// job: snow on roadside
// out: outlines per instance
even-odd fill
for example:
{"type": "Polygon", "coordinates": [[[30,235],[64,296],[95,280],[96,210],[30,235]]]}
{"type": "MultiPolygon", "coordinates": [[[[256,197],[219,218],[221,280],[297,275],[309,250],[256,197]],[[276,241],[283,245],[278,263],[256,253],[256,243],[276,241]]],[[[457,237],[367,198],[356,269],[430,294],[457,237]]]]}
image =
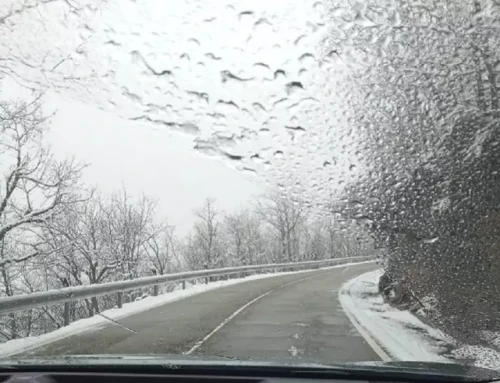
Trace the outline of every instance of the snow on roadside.
{"type": "Polygon", "coordinates": [[[379,348],[378,354],[384,359],[411,361],[422,361],[451,363],[453,361],[443,355],[453,346],[454,341],[440,331],[433,328],[424,323],[408,311],[401,311],[384,302],[383,298],[378,293],[378,281],[383,271],[379,269],[361,275],[345,283],[339,291],[339,299],[344,310],[357,328],[361,327],[362,334],[374,349],[379,348]]]}
{"type": "MultiPolygon", "coordinates": [[[[125,303],[121,309],[115,308],[102,312],[102,314],[111,319],[116,320],[169,303],[211,290],[243,282],[284,275],[296,273],[307,273],[315,270],[305,270],[303,271],[281,272],[277,273],[257,274],[241,278],[237,278],[225,281],[212,282],[208,284],[201,284],[189,286],[184,290],[180,289],[154,297],[153,296],[137,301],[129,303],[125,303]]],[[[87,331],[97,331],[110,324],[109,320],[102,316],[96,315],[96,316],[76,321],[67,326],[43,335],[11,340],[0,345],[0,357],[8,357],[40,347],[61,339],[87,331]]],[[[332,266],[320,269],[325,270],[374,262],[368,261],[332,266]]]]}
{"type": "Polygon", "coordinates": [[[449,363],[472,364],[477,367],[481,367],[500,370],[500,352],[494,349],[500,345],[500,334],[483,334],[492,344],[492,348],[476,345],[461,344],[446,334],[422,322],[418,317],[407,311],[401,311],[384,302],[383,298],[378,293],[378,281],[383,271],[379,269],[361,275],[345,283],[339,293],[339,299],[343,308],[353,323],[360,331],[367,341],[384,360],[424,361],[449,363]]]}

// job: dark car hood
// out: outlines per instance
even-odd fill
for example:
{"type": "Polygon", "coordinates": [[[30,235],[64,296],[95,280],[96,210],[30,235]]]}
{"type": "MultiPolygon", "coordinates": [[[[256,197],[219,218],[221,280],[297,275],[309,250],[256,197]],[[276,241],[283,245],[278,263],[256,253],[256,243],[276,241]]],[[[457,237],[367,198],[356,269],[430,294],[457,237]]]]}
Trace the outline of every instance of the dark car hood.
{"type": "Polygon", "coordinates": [[[3,369],[26,370],[45,370],[49,371],[75,368],[91,370],[122,369],[129,369],[134,368],[143,371],[176,371],[180,373],[187,371],[208,371],[212,373],[222,372],[226,374],[246,372],[277,375],[294,373],[294,375],[310,373],[341,376],[369,376],[373,378],[426,378],[421,380],[440,378],[444,380],[451,379],[458,381],[488,381],[500,379],[500,371],[492,370],[471,366],[447,363],[395,361],[385,362],[378,361],[368,362],[353,362],[338,364],[326,364],[304,358],[279,358],[252,360],[246,359],[242,360],[218,356],[191,356],[172,354],[164,355],[160,354],[148,355],[114,355],[100,354],[98,355],[82,355],[62,356],[46,358],[24,358],[0,359],[0,365],[3,369]]]}

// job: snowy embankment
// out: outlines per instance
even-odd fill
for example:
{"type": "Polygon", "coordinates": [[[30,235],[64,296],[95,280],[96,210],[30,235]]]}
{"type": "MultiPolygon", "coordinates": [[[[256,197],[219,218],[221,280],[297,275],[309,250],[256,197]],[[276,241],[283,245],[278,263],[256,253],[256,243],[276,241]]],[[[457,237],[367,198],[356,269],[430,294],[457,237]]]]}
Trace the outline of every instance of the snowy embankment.
{"type": "Polygon", "coordinates": [[[355,326],[365,338],[370,345],[380,348],[375,350],[383,360],[427,361],[442,362],[450,361],[441,355],[449,341],[445,335],[423,323],[411,313],[406,311],[401,311],[384,302],[383,298],[378,294],[378,279],[382,274],[382,270],[376,270],[359,276],[349,281],[343,285],[339,293],[339,298],[343,308],[355,326]]]}
{"type": "MultiPolygon", "coordinates": [[[[279,276],[296,273],[307,273],[315,270],[304,270],[300,271],[284,272],[250,275],[250,276],[223,281],[212,282],[208,284],[187,285],[186,290],[179,289],[155,297],[151,296],[138,301],[123,304],[121,309],[115,308],[107,310],[96,316],[76,321],[67,326],[43,335],[13,340],[0,344],[0,357],[7,357],[26,352],[72,335],[88,331],[97,331],[110,324],[110,321],[116,321],[122,318],[166,304],[211,290],[243,282],[279,276]]],[[[331,266],[319,270],[326,270],[372,262],[374,261],[367,261],[331,266]]]]}
{"type": "Polygon", "coordinates": [[[345,312],[353,324],[382,360],[424,361],[431,362],[456,363],[471,363],[480,367],[500,369],[500,353],[493,349],[480,346],[465,345],[461,344],[443,332],[430,326],[408,311],[402,311],[386,303],[378,292],[378,281],[383,271],[379,269],[361,275],[345,283],[339,292],[339,299],[345,312]]]}

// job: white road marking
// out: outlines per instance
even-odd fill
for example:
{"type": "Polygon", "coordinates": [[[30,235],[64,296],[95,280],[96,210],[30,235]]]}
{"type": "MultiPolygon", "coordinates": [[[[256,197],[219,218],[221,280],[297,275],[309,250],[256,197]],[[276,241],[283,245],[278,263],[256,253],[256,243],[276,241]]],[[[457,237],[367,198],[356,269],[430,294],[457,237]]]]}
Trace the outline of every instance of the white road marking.
{"type": "Polygon", "coordinates": [[[111,318],[101,313],[98,313],[98,315],[120,327],[134,334],[138,334],[136,333],[138,332],[126,326],[111,318]]]}
{"type": "MultiPolygon", "coordinates": [[[[273,292],[279,290],[292,284],[316,277],[319,275],[313,275],[293,281],[272,289],[248,302],[244,305],[234,312],[222,322],[213,330],[202,339],[194,344],[189,350],[183,353],[185,355],[189,355],[196,351],[199,348],[209,339],[223,327],[228,323],[235,317],[247,308],[256,302],[273,292]]],[[[320,276],[328,273],[328,272],[320,275],[320,276]]]]}
{"type": "Polygon", "coordinates": [[[344,298],[342,292],[342,287],[339,291],[339,301],[342,307],[344,312],[359,333],[365,340],[370,346],[377,355],[384,361],[391,361],[392,359],[378,344],[371,336],[362,326],[357,320],[354,315],[350,312],[346,304],[343,303],[344,298]]]}

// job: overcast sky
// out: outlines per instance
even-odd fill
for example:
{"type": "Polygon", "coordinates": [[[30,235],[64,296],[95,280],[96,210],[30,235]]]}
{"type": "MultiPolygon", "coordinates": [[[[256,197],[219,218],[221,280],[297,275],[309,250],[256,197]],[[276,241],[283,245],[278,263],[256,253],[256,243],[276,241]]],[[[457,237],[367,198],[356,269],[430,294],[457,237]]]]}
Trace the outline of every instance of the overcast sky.
{"type": "MultiPolygon", "coordinates": [[[[47,92],[48,109],[56,110],[50,141],[58,156],[70,155],[91,164],[85,174],[85,181],[109,192],[124,186],[133,194],[148,194],[160,201],[160,211],[184,232],[192,225],[192,212],[207,197],[216,198],[221,209],[233,210],[247,203],[251,197],[262,193],[267,186],[277,184],[319,207],[330,203],[335,192],[343,187],[360,168],[358,154],[352,144],[356,137],[348,122],[349,82],[345,81],[345,61],[332,51],[329,38],[334,29],[328,21],[326,4],[316,0],[235,0],[179,2],[174,0],[121,1],[79,0],[81,10],[73,13],[65,1],[48,2],[11,15],[0,26],[4,36],[0,44],[0,57],[7,57],[15,51],[17,59],[8,64],[20,75],[17,81],[47,92]]],[[[0,15],[25,4],[20,0],[8,0],[12,5],[0,9],[0,15]]],[[[4,87],[3,94],[14,94],[4,87]]]]}
{"type": "Polygon", "coordinates": [[[76,101],[63,100],[55,94],[47,97],[49,108],[54,108],[58,111],[52,121],[52,126],[49,140],[56,155],[63,157],[74,156],[79,160],[90,164],[84,175],[84,181],[90,185],[96,185],[102,190],[109,193],[120,188],[124,185],[128,191],[136,195],[146,194],[159,201],[159,217],[164,216],[183,233],[190,229],[193,222],[193,210],[202,205],[206,197],[215,198],[219,207],[227,211],[233,211],[247,204],[252,196],[262,193],[265,188],[260,179],[232,168],[229,163],[203,155],[193,150],[193,137],[148,125],[124,120],[115,115],[76,101]]]}

